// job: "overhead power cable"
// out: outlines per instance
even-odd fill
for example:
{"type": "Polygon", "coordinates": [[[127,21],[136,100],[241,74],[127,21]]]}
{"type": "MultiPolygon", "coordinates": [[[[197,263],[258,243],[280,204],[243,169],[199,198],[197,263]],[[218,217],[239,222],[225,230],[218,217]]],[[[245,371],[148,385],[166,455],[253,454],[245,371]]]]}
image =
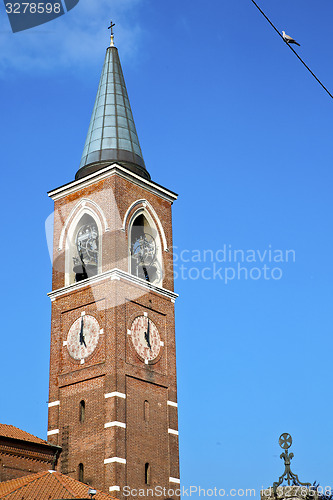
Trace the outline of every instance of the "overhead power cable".
{"type": "Polygon", "coordinates": [[[285,42],[285,41],[283,37],[280,33],[275,26],[266,15],[254,0],[251,0],[252,2],[273,28],[286,44],[289,48],[296,56],[311,74],[333,100],[333,96],[329,91],[317,77],[312,71],[298,54],[289,43],[285,42]]]}

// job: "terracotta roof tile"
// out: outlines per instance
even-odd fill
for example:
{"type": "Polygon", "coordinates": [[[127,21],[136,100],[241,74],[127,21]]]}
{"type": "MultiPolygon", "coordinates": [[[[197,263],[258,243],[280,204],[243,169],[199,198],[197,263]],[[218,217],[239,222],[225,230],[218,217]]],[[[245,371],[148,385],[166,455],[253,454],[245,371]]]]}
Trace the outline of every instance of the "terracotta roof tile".
{"type": "Polygon", "coordinates": [[[3,424],[0,423],[0,437],[7,437],[25,441],[41,444],[49,444],[44,440],[39,438],[29,433],[11,425],[3,424]]]}
{"type": "MultiPolygon", "coordinates": [[[[52,471],[45,471],[0,483],[0,499],[17,500],[44,500],[67,499],[89,498],[88,492],[89,486],[58,472],[52,471]]],[[[93,498],[96,500],[116,500],[112,496],[97,490],[97,495],[93,498]]]]}

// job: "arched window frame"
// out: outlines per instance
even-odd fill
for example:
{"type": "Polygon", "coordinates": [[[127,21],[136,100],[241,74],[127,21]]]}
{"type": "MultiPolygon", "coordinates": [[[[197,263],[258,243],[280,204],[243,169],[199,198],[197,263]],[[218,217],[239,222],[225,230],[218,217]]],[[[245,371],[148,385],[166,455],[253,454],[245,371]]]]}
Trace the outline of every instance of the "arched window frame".
{"type": "Polygon", "coordinates": [[[133,224],[138,216],[142,215],[146,218],[147,222],[150,227],[154,231],[156,235],[157,255],[157,260],[160,266],[161,273],[160,274],[160,278],[158,282],[153,282],[151,283],[157,286],[162,286],[163,278],[163,259],[162,244],[160,234],[158,227],[149,211],[146,206],[142,206],[137,208],[131,216],[128,223],[127,236],[128,234],[128,270],[129,274],[132,274],[131,263],[131,240],[133,224]]]}
{"type": "Polygon", "coordinates": [[[73,257],[77,255],[75,240],[79,224],[82,218],[86,215],[90,216],[96,224],[98,231],[99,244],[98,257],[98,269],[97,274],[102,273],[102,242],[103,230],[100,218],[94,210],[90,206],[84,205],[76,213],[71,222],[66,235],[65,250],[65,286],[75,283],[75,276],[73,270],[73,257]]]}
{"type": "Polygon", "coordinates": [[[125,233],[127,228],[128,228],[130,223],[128,218],[132,219],[132,215],[130,218],[130,214],[135,210],[135,211],[141,208],[145,209],[149,212],[155,223],[158,228],[162,240],[163,246],[163,251],[169,251],[167,241],[163,227],[163,226],[158,216],[151,204],[145,199],[138,199],[129,206],[125,214],[123,221],[123,225],[122,229],[125,233]]]}

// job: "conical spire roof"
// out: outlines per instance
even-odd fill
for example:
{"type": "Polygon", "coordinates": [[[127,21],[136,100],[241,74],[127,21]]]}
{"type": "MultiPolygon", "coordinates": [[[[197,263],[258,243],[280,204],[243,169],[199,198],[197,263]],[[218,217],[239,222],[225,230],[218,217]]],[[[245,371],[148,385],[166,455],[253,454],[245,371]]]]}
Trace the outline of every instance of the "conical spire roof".
{"type": "Polygon", "coordinates": [[[120,163],[137,174],[150,180],[150,175],[146,169],[128,97],[117,48],[112,46],[107,49],[103,68],[86,140],[79,169],[76,175],[76,179],[81,178],[104,167],[112,162],[120,163]]]}

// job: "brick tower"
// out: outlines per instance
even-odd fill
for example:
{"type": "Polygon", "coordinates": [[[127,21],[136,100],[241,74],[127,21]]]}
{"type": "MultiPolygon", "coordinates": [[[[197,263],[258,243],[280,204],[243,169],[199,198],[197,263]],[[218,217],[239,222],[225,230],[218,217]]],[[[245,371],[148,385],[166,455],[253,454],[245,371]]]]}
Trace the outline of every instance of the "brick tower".
{"type": "Polygon", "coordinates": [[[175,299],[173,274],[171,205],[177,196],[171,191],[152,181],[145,166],[128,98],[117,49],[111,35],[111,45],[107,51],[80,167],[74,181],[51,191],[49,195],[54,201],[54,250],[52,291],[49,295],[52,303],[48,441],[62,447],[58,468],[61,472],[122,498],[124,486],[147,489],[157,487],[176,489],[179,485],[179,468],[174,305],[175,299]]]}

